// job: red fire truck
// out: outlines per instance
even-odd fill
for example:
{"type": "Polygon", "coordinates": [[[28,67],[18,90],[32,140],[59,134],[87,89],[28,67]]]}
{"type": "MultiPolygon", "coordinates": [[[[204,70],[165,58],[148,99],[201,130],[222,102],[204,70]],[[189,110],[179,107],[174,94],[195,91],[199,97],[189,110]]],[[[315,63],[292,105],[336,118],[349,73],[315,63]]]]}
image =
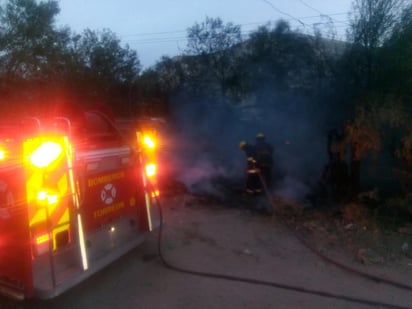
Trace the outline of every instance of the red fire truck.
{"type": "Polygon", "coordinates": [[[62,116],[45,119],[27,118],[11,123],[0,123],[0,293],[19,300],[30,298],[48,299],[56,296],[72,287],[141,243],[150,231],[160,224],[154,197],[159,194],[156,184],[156,141],[142,128],[127,137],[122,133],[111,119],[100,111],[84,111],[77,120],[62,116]]]}

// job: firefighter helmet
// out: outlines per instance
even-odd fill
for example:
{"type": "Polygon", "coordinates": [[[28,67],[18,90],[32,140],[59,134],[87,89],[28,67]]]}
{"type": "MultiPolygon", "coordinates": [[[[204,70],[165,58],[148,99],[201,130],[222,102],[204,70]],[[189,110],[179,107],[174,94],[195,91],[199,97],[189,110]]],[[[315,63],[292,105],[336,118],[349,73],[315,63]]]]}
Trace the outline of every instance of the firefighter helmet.
{"type": "Polygon", "coordinates": [[[246,146],[247,142],[245,141],[241,141],[239,144],[239,148],[242,149],[246,146]]]}
{"type": "Polygon", "coordinates": [[[257,134],[256,137],[256,138],[261,139],[263,139],[265,137],[263,133],[261,133],[261,132],[257,134]]]}

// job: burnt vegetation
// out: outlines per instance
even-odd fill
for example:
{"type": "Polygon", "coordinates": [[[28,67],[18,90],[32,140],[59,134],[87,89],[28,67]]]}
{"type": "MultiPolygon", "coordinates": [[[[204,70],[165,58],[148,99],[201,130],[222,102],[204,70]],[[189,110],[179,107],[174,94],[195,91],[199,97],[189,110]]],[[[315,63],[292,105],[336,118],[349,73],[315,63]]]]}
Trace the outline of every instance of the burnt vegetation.
{"type": "Polygon", "coordinates": [[[278,181],[273,191],[302,199],[310,193],[316,204],[323,200],[317,194],[358,201],[368,206],[378,219],[382,215],[412,214],[412,109],[412,6],[401,0],[354,0],[348,28],[347,42],[339,41],[327,31],[314,30],[313,35],[301,34],[282,20],[257,28],[246,37],[242,35],[241,27],[218,19],[209,17],[187,29],[187,47],[179,56],[162,58],[152,67],[142,71],[137,51],[122,45],[120,39],[110,29],[96,30],[87,29],[81,34],[56,26],[55,19],[59,12],[58,1],[10,0],[0,6],[0,108],[3,116],[45,114],[57,102],[65,101],[83,105],[104,103],[112,107],[117,117],[159,116],[169,119],[177,135],[169,138],[175,140],[170,152],[174,154],[170,159],[176,170],[185,165],[186,174],[180,178],[189,186],[198,187],[198,182],[224,177],[233,178],[242,177],[243,159],[236,146],[240,140],[253,138],[258,131],[263,131],[275,147],[275,174],[278,181]],[[342,133],[343,151],[340,158],[347,167],[343,191],[336,189],[336,174],[330,171],[332,158],[328,156],[328,134],[332,129],[342,133]],[[363,195],[360,201],[359,193],[371,192],[363,195]]]}

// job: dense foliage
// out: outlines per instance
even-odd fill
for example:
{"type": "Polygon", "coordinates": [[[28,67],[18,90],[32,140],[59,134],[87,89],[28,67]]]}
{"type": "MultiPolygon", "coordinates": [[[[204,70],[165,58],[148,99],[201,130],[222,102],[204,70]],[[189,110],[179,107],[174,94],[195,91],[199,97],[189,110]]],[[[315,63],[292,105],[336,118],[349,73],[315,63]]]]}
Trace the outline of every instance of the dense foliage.
{"type": "Polygon", "coordinates": [[[128,91],[140,72],[140,64],[136,51],[131,50],[128,46],[122,47],[118,38],[109,30],[98,31],[86,30],[81,35],[72,33],[68,28],[58,29],[55,25],[55,17],[59,12],[58,1],[10,0],[0,8],[0,84],[1,108],[3,113],[41,113],[57,101],[74,101],[79,104],[103,102],[119,106],[120,110],[130,109],[129,95],[128,91]]]}
{"type": "Polygon", "coordinates": [[[84,105],[100,102],[110,104],[117,115],[156,114],[170,113],[178,102],[212,102],[216,108],[224,105],[250,112],[245,116],[262,122],[272,111],[286,111],[297,114],[301,110],[317,116],[318,125],[322,128],[344,125],[350,141],[362,144],[361,158],[384,152],[402,164],[402,170],[410,177],[412,162],[412,124],[411,120],[412,74],[412,5],[400,0],[354,0],[347,42],[338,41],[331,37],[326,37],[318,30],[311,36],[294,31],[288,23],[281,20],[259,28],[244,37],[240,27],[231,23],[225,23],[219,18],[207,18],[189,28],[187,32],[188,46],[180,56],[172,58],[164,57],[154,66],[142,72],[138,54],[128,46],[122,46],[116,35],[107,29],[99,31],[87,29],[81,34],[74,33],[68,28],[56,28],[55,18],[59,12],[58,1],[10,0],[0,7],[0,108],[3,114],[41,112],[57,101],[71,101],[84,105]],[[250,114],[251,106],[262,109],[263,113],[250,114]]]}

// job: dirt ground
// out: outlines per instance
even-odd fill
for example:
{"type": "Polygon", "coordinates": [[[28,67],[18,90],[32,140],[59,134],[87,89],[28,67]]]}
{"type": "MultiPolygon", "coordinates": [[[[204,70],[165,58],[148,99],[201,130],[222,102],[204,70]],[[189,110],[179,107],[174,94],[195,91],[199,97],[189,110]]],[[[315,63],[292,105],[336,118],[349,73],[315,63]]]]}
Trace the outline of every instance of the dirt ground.
{"type": "MultiPolygon", "coordinates": [[[[190,269],[221,274],[233,274],[237,276],[284,284],[296,287],[340,295],[397,305],[401,307],[412,308],[412,257],[409,245],[412,240],[411,234],[373,228],[373,224],[361,220],[362,216],[350,208],[358,205],[346,206],[343,211],[335,208],[318,210],[303,210],[293,202],[273,197],[272,202],[276,212],[271,216],[263,215],[255,210],[257,204],[267,204],[266,197],[249,197],[237,196],[225,201],[214,200],[206,197],[187,195],[175,196],[167,218],[173,226],[173,230],[166,229],[164,240],[165,250],[173,265],[182,265],[190,269]],[[175,240],[186,246],[195,248],[203,253],[196,264],[191,258],[185,262],[174,258],[175,251],[179,246],[175,240]],[[227,251],[232,251],[232,257],[226,257],[227,251]],[[191,214],[187,218],[181,214],[191,214]]],[[[285,304],[278,306],[265,299],[241,308],[362,308],[362,304],[355,302],[341,302],[332,297],[320,300],[316,296],[309,300],[302,301],[285,300],[285,304]]],[[[372,309],[386,306],[372,305],[372,309]]],[[[225,307],[222,303],[214,307],[221,308],[225,307]]]]}
{"type": "MultiPolygon", "coordinates": [[[[349,223],[333,212],[303,211],[290,202],[274,198],[274,204],[278,212],[270,217],[253,211],[255,205],[267,202],[263,198],[235,196],[223,202],[206,196],[196,196],[182,192],[161,197],[161,202],[164,218],[161,242],[163,255],[167,262],[185,271],[178,271],[165,267],[158,254],[158,232],[153,233],[145,243],[91,278],[55,299],[48,301],[27,301],[11,308],[160,308],[364,308],[412,308],[412,296],[411,289],[366,278],[359,273],[367,273],[401,285],[411,285],[412,260],[409,256],[405,243],[412,243],[411,235],[377,231],[355,223],[349,223]],[[358,273],[349,272],[326,260],[322,256],[356,270],[358,273]],[[238,280],[222,280],[219,276],[232,277],[238,280]],[[187,270],[199,272],[204,275],[188,274],[187,270]]],[[[2,308],[9,308],[6,303],[2,308]]]]}
{"type": "Polygon", "coordinates": [[[256,208],[263,208],[255,204],[264,205],[274,210],[272,218],[273,223],[283,226],[311,251],[321,257],[335,256],[338,260],[342,259],[348,262],[355,262],[371,269],[375,267],[379,269],[388,268],[394,271],[398,269],[401,276],[405,275],[405,279],[411,278],[412,264],[412,222],[405,220],[389,225],[378,221],[368,209],[366,205],[360,201],[354,202],[337,202],[329,199],[326,203],[320,203],[320,207],[307,207],[308,205],[271,194],[258,197],[247,197],[236,194],[222,200],[204,196],[195,196],[188,194],[186,198],[185,204],[207,205],[211,203],[223,208],[233,208],[242,209],[253,214],[256,208]]]}
{"type": "Polygon", "coordinates": [[[317,209],[306,211],[296,211],[296,205],[278,199],[277,205],[284,216],[282,221],[300,231],[301,238],[313,251],[317,251],[320,255],[331,256],[339,261],[341,259],[347,263],[355,263],[365,268],[382,273],[387,272],[387,277],[392,275],[401,280],[410,281],[412,270],[412,222],[405,222],[388,226],[377,221],[362,203],[352,202],[328,209],[317,209]]]}
{"type": "MultiPolygon", "coordinates": [[[[359,205],[345,205],[344,210],[336,208],[304,210],[293,202],[273,197],[272,202],[276,212],[271,216],[263,215],[254,210],[257,204],[268,203],[265,197],[240,197],[231,199],[229,203],[192,195],[184,195],[179,203],[172,203],[169,221],[182,226],[174,231],[166,230],[165,237],[165,246],[173,261],[180,265],[180,261],[173,260],[173,235],[184,244],[189,245],[196,243],[199,249],[209,248],[200,262],[189,268],[226,274],[229,269],[241,277],[256,278],[271,282],[284,283],[317,291],[325,291],[331,294],[348,295],[371,300],[388,304],[396,304],[401,307],[412,308],[412,301],[410,297],[412,289],[412,259],[410,225],[398,230],[380,229],[370,222],[364,221],[365,215],[358,212],[359,205]],[[221,250],[231,250],[235,256],[235,262],[220,256],[221,250]],[[189,224],[180,216],[180,212],[196,214],[189,224]],[[399,290],[392,293],[392,289],[399,290]]],[[[292,301],[284,308],[341,308],[361,308],[362,304],[355,302],[334,303],[330,306],[319,306],[319,302],[313,300],[299,304],[292,301]]],[[[257,302],[252,308],[266,308],[267,306],[257,302]]],[[[372,305],[372,309],[386,306],[372,305]]],[[[279,307],[273,304],[268,307],[279,307]]],[[[327,298],[327,302],[335,298],[327,298]]]]}

